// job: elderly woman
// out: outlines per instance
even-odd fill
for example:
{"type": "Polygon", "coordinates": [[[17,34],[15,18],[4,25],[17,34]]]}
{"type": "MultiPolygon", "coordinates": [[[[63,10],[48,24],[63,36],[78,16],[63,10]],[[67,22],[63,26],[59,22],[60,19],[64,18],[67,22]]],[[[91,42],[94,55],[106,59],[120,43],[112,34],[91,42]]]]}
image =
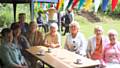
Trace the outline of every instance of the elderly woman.
{"type": "Polygon", "coordinates": [[[16,47],[18,46],[12,43],[13,39],[13,37],[12,30],[8,28],[4,28],[1,33],[2,35],[2,45],[0,47],[0,57],[2,60],[4,65],[5,66],[1,68],[27,68],[26,64],[24,63],[26,63],[23,56],[22,55],[18,47],[16,47]]]}
{"type": "Polygon", "coordinates": [[[13,32],[13,37],[14,35],[13,41],[18,47],[19,48],[22,50],[26,49],[30,47],[30,45],[26,37],[21,34],[21,29],[18,23],[12,23],[11,28],[13,32]]]}
{"type": "Polygon", "coordinates": [[[47,34],[46,34],[44,42],[45,46],[49,47],[54,48],[60,47],[61,43],[60,42],[60,36],[58,32],[57,33],[58,28],[57,23],[52,23],[50,26],[50,32],[47,34]]]}
{"type": "Polygon", "coordinates": [[[29,26],[29,30],[26,34],[26,36],[30,44],[30,46],[36,46],[43,45],[43,34],[39,31],[37,29],[37,24],[33,21],[31,22],[30,22],[29,26]]]}
{"type": "Polygon", "coordinates": [[[100,60],[102,58],[103,50],[105,45],[108,41],[107,37],[104,37],[103,34],[103,30],[102,26],[95,26],[94,31],[95,35],[89,38],[88,41],[87,54],[88,58],[90,58],[94,60],[100,60]]]}
{"type": "Polygon", "coordinates": [[[110,31],[109,29],[108,36],[110,41],[106,46],[104,50],[103,58],[104,62],[106,65],[105,64],[106,68],[119,68],[120,66],[120,44],[117,39],[118,35],[117,31],[113,29],[111,29],[110,31]]]}
{"type": "Polygon", "coordinates": [[[68,26],[70,26],[69,31],[70,29],[70,33],[67,35],[65,45],[65,49],[70,50],[68,51],[72,51],[83,56],[87,55],[86,54],[86,47],[87,49],[86,41],[83,34],[80,32],[79,31],[79,26],[78,22],[74,21],[68,26]]]}

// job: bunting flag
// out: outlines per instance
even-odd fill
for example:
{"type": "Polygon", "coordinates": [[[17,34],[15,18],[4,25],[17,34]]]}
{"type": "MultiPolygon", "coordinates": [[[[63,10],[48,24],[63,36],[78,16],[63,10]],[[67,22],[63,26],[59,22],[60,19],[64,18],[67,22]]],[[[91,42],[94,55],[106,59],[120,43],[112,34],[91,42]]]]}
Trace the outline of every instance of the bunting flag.
{"type": "Polygon", "coordinates": [[[37,0],[35,0],[34,7],[34,12],[37,12],[38,10],[38,4],[37,0]]]}
{"type": "Polygon", "coordinates": [[[84,10],[88,11],[91,7],[93,0],[86,0],[85,7],[84,5],[84,10]]]}
{"type": "Polygon", "coordinates": [[[64,9],[64,2],[66,1],[62,0],[60,10],[61,11],[65,10],[64,9]]]}
{"type": "Polygon", "coordinates": [[[35,3],[34,7],[37,8],[38,7],[38,3],[37,0],[35,0],[35,1],[34,5],[35,3]]]}
{"type": "Polygon", "coordinates": [[[40,3],[40,7],[42,8],[43,7],[43,3],[40,3]]]}
{"type": "Polygon", "coordinates": [[[65,10],[69,2],[69,0],[64,0],[64,4],[65,2],[63,10],[65,10]]]}
{"type": "Polygon", "coordinates": [[[57,4],[56,9],[59,10],[62,6],[62,5],[64,2],[64,0],[59,0],[59,2],[57,4]]]}
{"type": "Polygon", "coordinates": [[[118,1],[119,0],[112,0],[112,13],[117,5],[118,1]]]}
{"type": "Polygon", "coordinates": [[[46,2],[43,7],[43,10],[47,10],[46,2]]]}
{"type": "Polygon", "coordinates": [[[78,6],[78,10],[80,10],[83,5],[85,1],[86,0],[80,0],[78,6]]]}
{"type": "Polygon", "coordinates": [[[102,5],[102,10],[105,11],[106,11],[109,0],[103,0],[102,5]]]}
{"type": "Polygon", "coordinates": [[[73,0],[69,0],[69,2],[66,9],[68,9],[71,5],[73,2],[73,0]]]}
{"type": "Polygon", "coordinates": [[[60,1],[62,0],[59,0],[58,4],[57,2],[56,10],[58,10],[60,6],[60,1]]]}
{"type": "Polygon", "coordinates": [[[96,14],[100,5],[101,0],[94,0],[94,4],[95,8],[94,7],[94,11],[96,14]]]}
{"type": "Polygon", "coordinates": [[[46,8],[50,8],[50,3],[48,3],[48,7],[46,8]]]}
{"type": "Polygon", "coordinates": [[[40,7],[40,2],[38,2],[38,7],[40,7]]]}
{"type": "Polygon", "coordinates": [[[74,0],[72,5],[71,10],[73,10],[75,6],[76,6],[79,1],[80,0],[74,0]]]}

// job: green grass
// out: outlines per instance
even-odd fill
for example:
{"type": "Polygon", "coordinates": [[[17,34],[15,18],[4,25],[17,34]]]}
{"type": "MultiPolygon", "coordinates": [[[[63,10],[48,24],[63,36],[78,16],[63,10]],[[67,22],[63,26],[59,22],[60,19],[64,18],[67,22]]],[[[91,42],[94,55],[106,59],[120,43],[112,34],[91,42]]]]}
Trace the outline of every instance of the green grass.
{"type": "MultiPolygon", "coordinates": [[[[103,26],[104,32],[104,33],[102,34],[107,35],[107,33],[109,29],[113,29],[117,30],[118,34],[118,40],[120,40],[120,28],[119,30],[120,26],[120,20],[118,19],[112,19],[111,17],[104,15],[98,14],[98,15],[102,21],[102,22],[97,23],[93,23],[89,22],[86,18],[76,15],[75,16],[75,21],[79,22],[80,26],[80,31],[85,35],[86,39],[87,39],[94,34],[94,30],[93,32],[94,28],[95,25],[99,25],[103,26]]],[[[64,47],[65,37],[65,36],[62,36],[62,44],[64,47]]]]}

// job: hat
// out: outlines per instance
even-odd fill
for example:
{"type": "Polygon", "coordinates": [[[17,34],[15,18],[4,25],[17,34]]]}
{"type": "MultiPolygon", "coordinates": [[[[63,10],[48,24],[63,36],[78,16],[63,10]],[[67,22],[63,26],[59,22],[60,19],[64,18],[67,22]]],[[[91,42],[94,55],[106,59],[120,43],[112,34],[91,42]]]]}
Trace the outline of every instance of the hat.
{"type": "Polygon", "coordinates": [[[57,10],[53,7],[50,7],[48,10],[49,13],[55,13],[56,11],[57,10]]]}

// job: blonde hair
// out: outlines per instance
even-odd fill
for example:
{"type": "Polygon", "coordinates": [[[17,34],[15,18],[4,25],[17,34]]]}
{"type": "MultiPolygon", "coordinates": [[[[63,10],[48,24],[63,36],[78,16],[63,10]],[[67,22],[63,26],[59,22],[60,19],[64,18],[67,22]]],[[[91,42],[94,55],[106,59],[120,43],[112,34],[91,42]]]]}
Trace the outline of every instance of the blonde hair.
{"type": "Polygon", "coordinates": [[[97,25],[94,27],[94,31],[97,29],[103,32],[103,27],[99,25],[97,25]]]}
{"type": "Polygon", "coordinates": [[[34,27],[35,25],[37,29],[37,23],[35,21],[31,21],[29,25],[29,27],[34,25],[34,27]]]}

